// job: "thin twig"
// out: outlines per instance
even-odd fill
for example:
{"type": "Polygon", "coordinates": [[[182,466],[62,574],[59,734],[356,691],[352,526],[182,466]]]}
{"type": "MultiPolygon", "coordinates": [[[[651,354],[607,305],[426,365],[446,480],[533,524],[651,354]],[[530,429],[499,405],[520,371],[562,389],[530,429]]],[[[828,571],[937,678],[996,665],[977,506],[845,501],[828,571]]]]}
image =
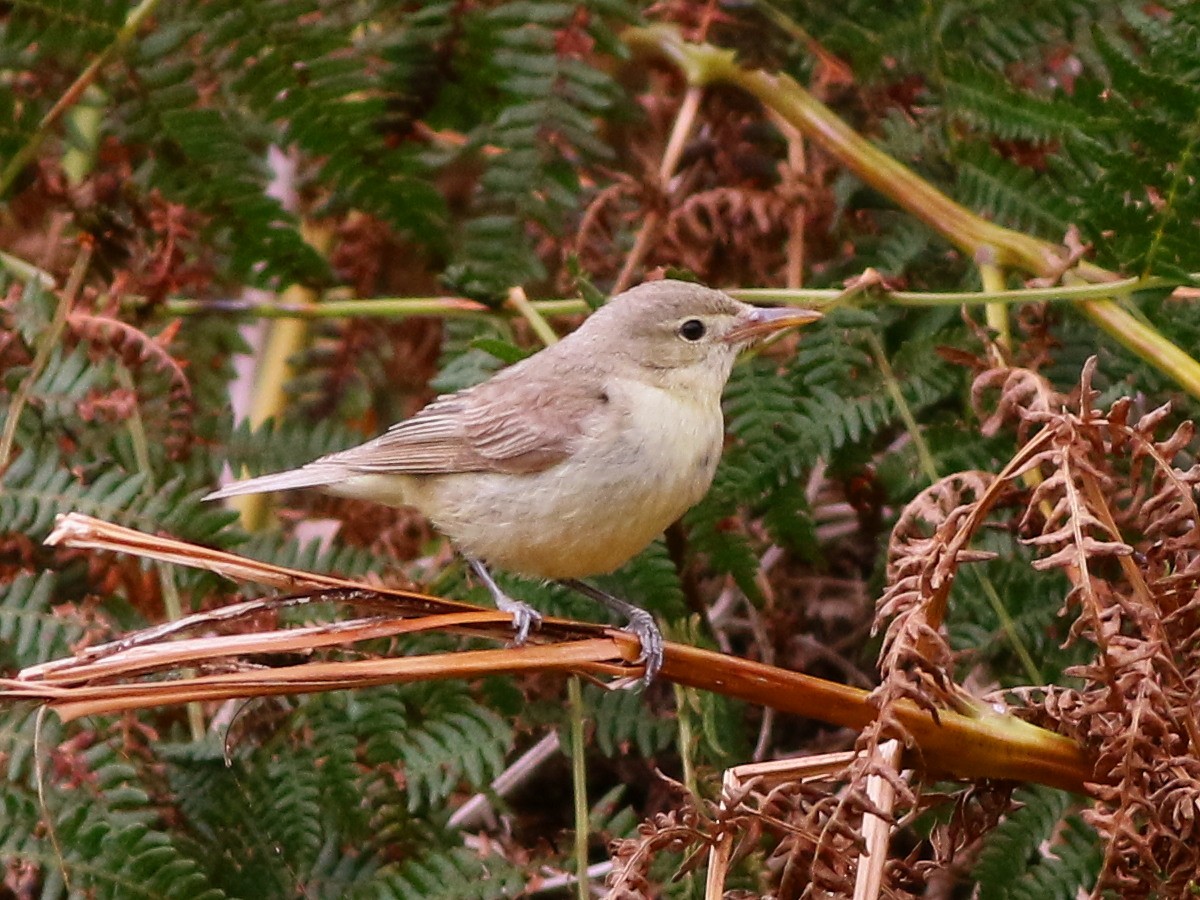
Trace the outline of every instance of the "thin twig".
{"type": "Polygon", "coordinates": [[[590,822],[587,794],[587,771],[584,732],[585,710],[579,676],[572,675],[568,680],[568,702],[571,743],[571,761],[573,800],[574,834],[573,847],[577,877],[576,892],[579,900],[588,900],[589,884],[587,876],[590,822]]]}
{"type": "Polygon", "coordinates": [[[80,290],[92,256],[92,243],[85,240],[71,270],[66,287],[60,299],[51,322],[40,337],[37,350],[28,372],[15,392],[8,408],[3,433],[0,437],[0,471],[7,467],[13,450],[19,419],[31,395],[33,387],[48,363],[52,353],[57,348],[71,310],[80,290]]]}
{"type": "Polygon", "coordinates": [[[543,315],[529,300],[523,288],[516,286],[509,290],[507,297],[508,304],[528,322],[534,332],[545,346],[549,346],[559,341],[559,337],[551,327],[543,315]]]}
{"type": "MultiPolygon", "coordinates": [[[[665,199],[671,195],[670,182],[694,125],[704,91],[703,86],[693,85],[688,87],[674,122],[658,171],[658,181],[665,199]]],[[[613,288],[616,294],[631,285],[635,273],[658,234],[662,216],[658,210],[652,209],[646,214],[631,250],[624,261],[613,288]]]]}
{"type": "Polygon", "coordinates": [[[34,157],[41,145],[64,114],[77,102],[88,86],[94,82],[105,65],[122,52],[132,41],[145,21],[153,14],[160,0],[142,0],[128,15],[112,41],[82,72],[41,120],[33,133],[22,147],[17,150],[0,173],[0,197],[5,196],[18,175],[34,157]]]}

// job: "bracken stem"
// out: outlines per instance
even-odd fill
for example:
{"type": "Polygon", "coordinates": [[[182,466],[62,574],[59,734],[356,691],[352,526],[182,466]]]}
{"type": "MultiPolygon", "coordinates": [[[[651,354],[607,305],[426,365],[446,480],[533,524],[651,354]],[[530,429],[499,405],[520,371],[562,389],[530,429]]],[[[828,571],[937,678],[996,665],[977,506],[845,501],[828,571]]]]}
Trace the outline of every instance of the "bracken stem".
{"type": "Polygon", "coordinates": [[[36,129],[23,146],[13,155],[0,173],[0,197],[5,196],[18,175],[34,157],[41,145],[64,114],[76,104],[89,86],[95,81],[104,66],[123,51],[132,42],[143,23],[151,16],[160,0],[143,0],[130,13],[112,41],[85,69],[40,121],[36,129]]]}
{"type": "MultiPolygon", "coordinates": [[[[732,51],[685,41],[675,29],[665,26],[627,29],[621,37],[632,50],[661,56],[677,66],[691,86],[723,83],[739,87],[781,116],[862,180],[926,223],[981,267],[989,266],[1001,271],[1012,267],[1043,278],[1061,279],[1065,250],[1055,244],[991,223],[951,199],[904,165],[875,147],[789,76],[739,67],[732,51]]],[[[1175,380],[1192,395],[1200,400],[1200,364],[1151,326],[1116,304],[1098,300],[1080,305],[1081,311],[1123,346],[1175,380]]],[[[1087,261],[1072,269],[1076,278],[1094,282],[1116,281],[1117,275],[1087,261]]]]}

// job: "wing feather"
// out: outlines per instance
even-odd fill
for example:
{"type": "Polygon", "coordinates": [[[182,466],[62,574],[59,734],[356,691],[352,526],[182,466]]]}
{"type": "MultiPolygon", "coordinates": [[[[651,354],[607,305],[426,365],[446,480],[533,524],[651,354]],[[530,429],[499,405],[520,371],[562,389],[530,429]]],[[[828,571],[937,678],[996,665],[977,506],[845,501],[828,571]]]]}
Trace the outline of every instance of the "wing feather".
{"type": "Polygon", "coordinates": [[[542,471],[568,458],[598,407],[603,406],[598,391],[569,386],[562,379],[526,378],[503,377],[509,370],[494,379],[464,391],[439,398],[412,417],[393,426],[385,434],[365,444],[324,458],[364,474],[442,474],[462,472],[528,473],[542,471]]]}

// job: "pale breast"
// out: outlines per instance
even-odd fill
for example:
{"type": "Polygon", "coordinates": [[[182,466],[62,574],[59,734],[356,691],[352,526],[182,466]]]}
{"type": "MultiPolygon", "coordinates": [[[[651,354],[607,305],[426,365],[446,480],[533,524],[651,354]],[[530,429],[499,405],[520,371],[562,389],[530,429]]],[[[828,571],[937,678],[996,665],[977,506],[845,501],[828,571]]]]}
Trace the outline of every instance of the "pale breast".
{"type": "Polygon", "coordinates": [[[641,550],[704,495],[710,485],[721,450],[723,425],[717,396],[705,401],[634,381],[608,384],[608,410],[590,424],[570,459],[541,472],[525,474],[468,473],[417,478],[406,492],[407,501],[421,510],[465,552],[504,569],[531,576],[557,579],[581,577],[612,571],[641,550]]]}

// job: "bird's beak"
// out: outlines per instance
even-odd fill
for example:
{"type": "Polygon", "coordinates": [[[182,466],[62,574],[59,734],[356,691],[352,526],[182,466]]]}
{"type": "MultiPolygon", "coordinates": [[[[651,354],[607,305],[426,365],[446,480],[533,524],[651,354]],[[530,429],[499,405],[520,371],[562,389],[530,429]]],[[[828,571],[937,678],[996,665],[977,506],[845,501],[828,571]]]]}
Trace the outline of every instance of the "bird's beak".
{"type": "Polygon", "coordinates": [[[822,318],[822,314],[816,310],[797,307],[751,307],[748,311],[739,315],[737,324],[725,335],[725,340],[732,344],[749,344],[776,332],[792,327],[808,325],[822,318]]]}

